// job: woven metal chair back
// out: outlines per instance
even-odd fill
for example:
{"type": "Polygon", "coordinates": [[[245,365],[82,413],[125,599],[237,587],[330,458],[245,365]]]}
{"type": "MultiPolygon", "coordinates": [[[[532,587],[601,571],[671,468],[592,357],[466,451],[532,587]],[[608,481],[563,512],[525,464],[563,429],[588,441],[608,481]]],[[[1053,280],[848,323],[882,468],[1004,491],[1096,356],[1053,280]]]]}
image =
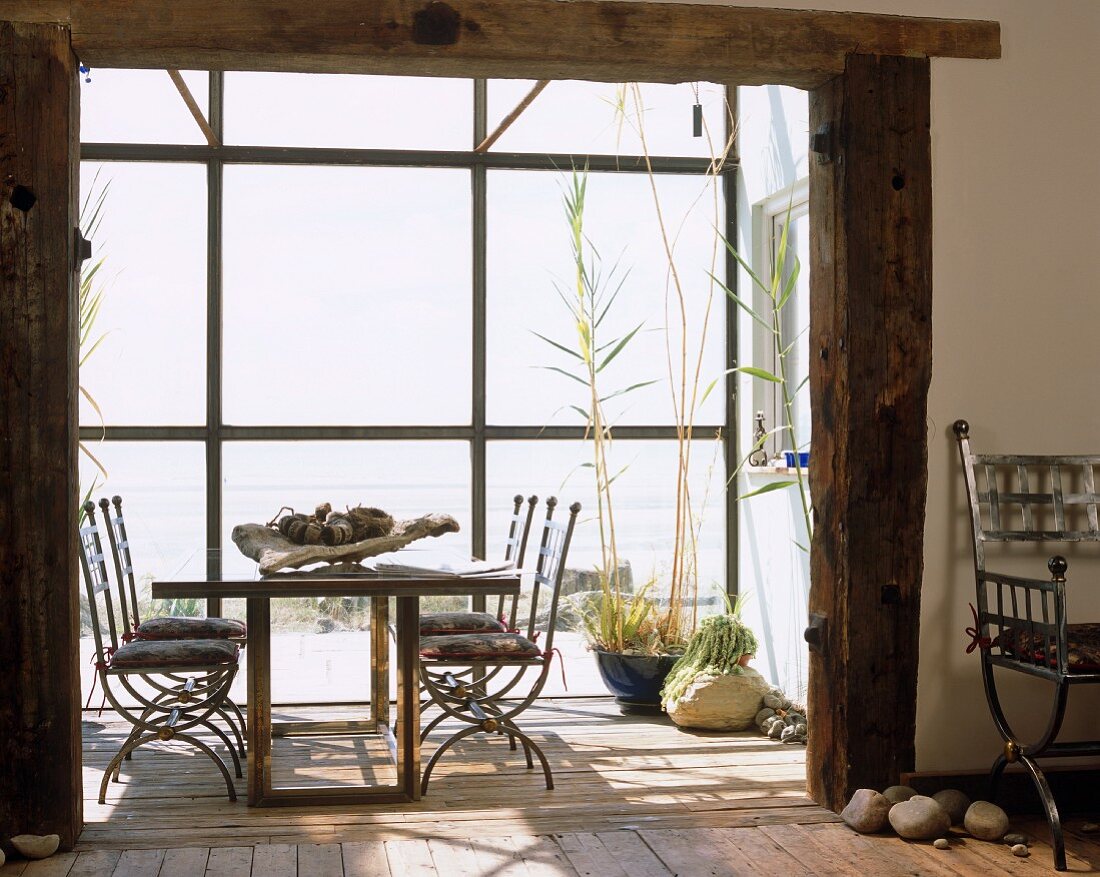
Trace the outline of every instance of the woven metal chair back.
{"type": "Polygon", "coordinates": [[[141,625],[133,563],[122,507],[122,498],[116,494],[109,502],[105,497],[100,500],[99,505],[103,514],[103,521],[112,551],[121,613],[132,631],[141,625]],[[115,510],[113,516],[111,512],[112,503],[115,510]]]}
{"type": "MultiPolygon", "coordinates": [[[[527,543],[538,499],[534,494],[526,500],[527,507],[524,511],[524,497],[518,493],[513,500],[513,510],[509,518],[508,531],[505,543],[504,560],[514,562],[516,570],[522,570],[526,554],[527,543]]],[[[518,594],[508,597],[501,595],[498,599],[496,616],[502,619],[508,617],[510,629],[515,629],[519,602],[518,594]]]]}
{"type": "Polygon", "coordinates": [[[96,648],[97,660],[104,661],[108,648],[104,644],[99,612],[99,603],[101,599],[107,620],[110,650],[118,649],[118,634],[112,601],[109,576],[100,534],[100,528],[95,516],[95,504],[89,500],[83,506],[85,518],[78,526],[81,565],[85,584],[92,631],[96,648]]]}
{"type": "Polygon", "coordinates": [[[564,522],[552,519],[559,500],[551,496],[547,501],[546,517],[543,524],[537,564],[531,596],[531,602],[527,633],[528,639],[533,639],[536,633],[540,596],[548,596],[550,601],[545,634],[544,651],[551,651],[566,561],[577,517],[581,507],[581,503],[573,503],[569,508],[569,518],[564,522]]]}
{"type": "Polygon", "coordinates": [[[1076,455],[1063,456],[1041,455],[974,454],[970,447],[969,426],[964,420],[954,424],[966,481],[977,565],[984,570],[985,544],[1015,542],[1100,542],[1097,507],[1100,502],[1096,489],[1095,467],[1100,467],[1100,456],[1076,455]]]}

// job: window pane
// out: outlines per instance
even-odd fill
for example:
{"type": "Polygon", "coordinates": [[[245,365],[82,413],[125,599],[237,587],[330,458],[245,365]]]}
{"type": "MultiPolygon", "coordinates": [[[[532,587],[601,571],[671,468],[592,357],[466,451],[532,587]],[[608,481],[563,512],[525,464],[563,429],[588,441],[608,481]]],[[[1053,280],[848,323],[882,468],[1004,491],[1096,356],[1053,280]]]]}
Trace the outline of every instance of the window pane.
{"type": "MultiPolygon", "coordinates": [[[[143,619],[155,615],[205,616],[205,600],[150,600],[150,581],[171,575],[205,547],[205,486],[204,447],[198,442],[89,442],[85,443],[107,472],[106,478],[83,451],[79,456],[80,494],[97,502],[96,517],[102,527],[103,520],[98,500],[121,495],[137,585],[140,615],[143,619]]],[[[81,578],[81,672],[84,695],[89,691],[96,668],[88,662],[94,650],[83,582],[81,578]]],[[[113,590],[117,584],[105,530],[101,530],[113,590]]],[[[106,617],[100,617],[101,627],[106,631],[106,617]]]]}
{"type": "Polygon", "coordinates": [[[473,84],[471,80],[419,77],[233,72],[225,76],[225,141],[236,144],[324,147],[457,150],[471,149],[473,84]]]}
{"type": "MultiPolygon", "coordinates": [[[[207,141],[166,70],[108,69],[96,68],[87,75],[91,82],[81,82],[81,142],[125,142],[203,144],[207,141]]],[[[182,76],[203,114],[207,116],[209,90],[208,75],[205,71],[182,71],[182,76]]]]}
{"type": "MultiPolygon", "coordinates": [[[[206,259],[206,168],[188,164],[114,163],[83,162],[81,169],[82,203],[88,204],[87,217],[102,193],[101,223],[92,238],[93,254],[84,271],[104,260],[92,283],[102,291],[102,305],[82,354],[102,335],[103,340],[80,369],[80,381],[99,407],[106,424],[197,424],[205,421],[206,259]]],[[[100,416],[82,394],[79,415],[83,425],[100,425],[100,416]]]]}
{"type": "MultiPolygon", "coordinates": [[[[471,480],[469,446],[462,442],[232,442],[223,446],[223,570],[229,574],[251,576],[256,564],[240,554],[230,537],[234,524],[270,521],[283,505],[308,512],[324,501],[337,508],[362,504],[382,508],[399,520],[431,513],[451,514],[459,523],[462,531],[414,544],[470,553],[471,480]]],[[[281,703],[369,700],[369,598],[335,598],[272,600],[273,701],[281,703]]],[[[226,601],[225,614],[242,613],[244,601],[226,601]]]]}
{"type": "MultiPolygon", "coordinates": [[[[640,84],[640,105],[630,85],[577,81],[552,81],[491,148],[499,152],[643,155],[640,133],[644,133],[649,155],[711,157],[723,154],[726,112],[724,89],[712,83],[698,83],[698,99],[704,109],[704,137],[693,137],[693,108],[697,99],[692,84],[640,84]]],[[[519,104],[536,83],[529,80],[490,80],[488,112],[490,133],[519,104]]]]}
{"type": "Polygon", "coordinates": [[[471,226],[470,177],[468,171],[329,167],[227,167],[225,172],[224,315],[224,400],[226,421],[240,424],[427,423],[468,423],[470,419],[471,296],[471,226]]]}
{"type": "MultiPolygon", "coordinates": [[[[573,501],[583,503],[568,558],[563,594],[597,588],[593,576],[583,576],[600,563],[599,530],[592,470],[580,467],[591,459],[591,445],[582,441],[490,442],[487,449],[488,555],[495,558],[502,555],[514,494],[538,495],[539,502],[529,544],[529,565],[533,567],[546,498],[553,495],[561,500],[554,517],[564,520],[573,501]]],[[[623,470],[611,488],[620,565],[629,562],[635,590],[652,580],[651,596],[659,596],[665,590],[672,561],[677,453],[676,442],[620,440],[614,444],[609,462],[613,471],[623,470]]],[[[699,603],[700,615],[725,611],[721,593],[725,586],[724,468],[721,444],[711,441],[693,442],[691,491],[696,503],[694,512],[702,521],[698,539],[699,603]]],[[[567,667],[570,694],[606,694],[576,623],[576,614],[565,608],[561,613],[554,644],[562,649],[567,667]]],[[[545,693],[559,694],[560,677],[553,673],[545,693]]]]}
{"type": "MultiPolygon", "coordinates": [[[[488,182],[488,332],[487,410],[490,423],[534,424],[583,424],[583,418],[569,406],[588,407],[586,387],[550,368],[576,370],[577,360],[534,336],[536,332],[576,351],[578,339],[574,321],[562,298],[576,299],[576,284],[569,225],[561,201],[570,180],[567,174],[533,171],[492,171],[488,182]]],[[[615,349],[615,342],[641,324],[642,329],[599,376],[600,393],[605,396],[637,383],[658,381],[607,402],[605,413],[613,424],[672,424],[673,418],[666,337],[672,341],[674,366],[679,376],[681,322],[676,293],[670,278],[649,180],[642,174],[591,173],[588,178],[584,222],[586,261],[593,277],[602,272],[605,300],[621,281],[623,286],[596,332],[596,347],[606,345],[604,356],[615,349]],[[594,251],[603,257],[591,264],[594,251]]],[[[662,212],[674,247],[674,258],[686,302],[689,376],[694,374],[705,329],[698,395],[723,371],[725,297],[708,276],[724,269],[724,250],[714,229],[722,224],[720,205],[717,216],[712,180],[701,176],[665,175],[656,177],[662,212]]],[[[721,392],[715,392],[700,406],[695,423],[720,424],[724,418],[721,392]]]]}
{"type": "Polygon", "coordinates": [[[250,522],[264,523],[272,519],[284,505],[308,513],[325,501],[337,509],[357,505],[374,506],[385,510],[398,520],[434,513],[451,514],[459,523],[462,531],[429,540],[431,547],[447,547],[470,552],[470,470],[469,445],[464,442],[420,441],[301,441],[297,442],[227,442],[223,447],[224,570],[240,574],[252,573],[256,565],[238,552],[230,537],[233,525],[250,522]]]}

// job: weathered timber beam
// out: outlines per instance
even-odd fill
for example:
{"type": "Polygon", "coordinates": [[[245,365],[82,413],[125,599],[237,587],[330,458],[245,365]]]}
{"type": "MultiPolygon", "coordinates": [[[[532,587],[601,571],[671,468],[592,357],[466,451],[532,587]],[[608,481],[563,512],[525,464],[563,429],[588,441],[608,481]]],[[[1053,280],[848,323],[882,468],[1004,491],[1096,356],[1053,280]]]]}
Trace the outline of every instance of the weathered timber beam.
{"type": "Polygon", "coordinates": [[[77,488],[77,261],[74,231],[78,221],[78,76],[66,26],[0,20],[0,363],[0,413],[0,619],[0,827],[0,840],[19,833],[60,834],[62,847],[71,848],[82,827],[79,636],[76,528],[77,488]]]}
{"type": "Polygon", "coordinates": [[[857,787],[884,788],[913,767],[920,603],[927,476],[927,398],[931,372],[932,228],[929,61],[922,59],[853,55],[844,74],[810,94],[810,128],[815,156],[811,158],[811,401],[813,441],[810,480],[817,522],[812,547],[809,610],[820,617],[810,659],[809,706],[812,731],[806,756],[809,793],[821,804],[839,810],[857,787]]]}
{"type": "MultiPolygon", "coordinates": [[[[68,11],[76,54],[88,65],[106,67],[342,72],[446,76],[672,82],[703,79],[744,84],[784,84],[810,89],[843,72],[845,56],[855,52],[915,57],[999,58],[999,23],[882,15],[609,0],[320,0],[309,3],[290,0],[38,0],[53,17],[68,11]]],[[[29,15],[31,0],[0,0],[0,15],[29,15]]]]}

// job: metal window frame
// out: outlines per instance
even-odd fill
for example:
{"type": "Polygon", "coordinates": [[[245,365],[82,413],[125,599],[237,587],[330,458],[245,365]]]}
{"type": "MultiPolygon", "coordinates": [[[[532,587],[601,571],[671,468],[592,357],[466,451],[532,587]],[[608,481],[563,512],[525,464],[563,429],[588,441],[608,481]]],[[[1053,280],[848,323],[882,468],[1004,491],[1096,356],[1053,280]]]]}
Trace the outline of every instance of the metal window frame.
{"type": "MultiPolygon", "coordinates": [[[[377,440],[455,440],[469,442],[471,458],[471,533],[473,552],[484,557],[487,545],[486,453],[490,441],[584,439],[583,426],[488,425],[486,418],[487,318],[487,174],[490,169],[544,170],[553,171],[586,166],[591,172],[647,173],[645,157],[472,151],[487,133],[488,81],[473,79],[473,136],[470,151],[119,143],[81,143],[81,161],[177,163],[204,164],[207,177],[206,424],[185,426],[96,425],[80,427],[80,439],[112,441],[187,441],[204,443],[206,475],[206,548],[220,548],[222,531],[222,446],[234,441],[377,440]],[[224,422],[222,407],[223,346],[222,337],[223,172],[226,164],[441,168],[467,169],[470,173],[472,198],[472,284],[471,415],[469,424],[344,426],[229,425],[224,422]]],[[[733,378],[727,375],[724,424],[696,424],[699,435],[720,435],[723,441],[727,484],[739,460],[733,378]]],[[[726,490],[726,589],[733,596],[738,591],[736,491],[726,490]]],[[[710,159],[653,155],[648,164],[658,174],[704,175],[710,168],[710,159]]],[[[209,124],[221,142],[224,130],[224,74],[213,70],[209,75],[209,124]]],[[[735,156],[722,171],[727,239],[735,240],[737,163],[735,156]]],[[[677,440],[677,428],[671,425],[616,426],[615,437],[621,440],[677,440]]],[[[726,368],[737,364],[736,306],[725,300],[726,368]]],[[[730,255],[725,264],[726,281],[733,290],[737,281],[736,263],[730,255]]],[[[726,87],[727,105],[736,112],[736,88],[726,87]]],[[[221,600],[210,599],[206,610],[212,615],[221,614],[221,600]]],[[[207,572],[213,576],[220,574],[216,557],[207,572]]]]}

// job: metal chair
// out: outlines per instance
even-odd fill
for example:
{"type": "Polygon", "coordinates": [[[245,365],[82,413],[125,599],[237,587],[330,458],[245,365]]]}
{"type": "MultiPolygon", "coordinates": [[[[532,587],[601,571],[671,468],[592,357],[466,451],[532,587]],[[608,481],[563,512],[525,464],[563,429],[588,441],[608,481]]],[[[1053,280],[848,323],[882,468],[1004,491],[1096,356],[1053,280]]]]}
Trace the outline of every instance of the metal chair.
{"type": "MultiPolygon", "coordinates": [[[[510,597],[511,608],[506,612],[508,597],[501,595],[498,599],[495,615],[488,612],[460,611],[421,613],[419,620],[420,636],[451,635],[465,633],[504,632],[516,630],[518,597],[510,597]]],[[[522,508],[525,499],[518,493],[513,499],[514,507],[509,519],[508,534],[505,543],[504,561],[513,561],[517,570],[521,570],[525,560],[526,547],[538,497],[533,495],[527,499],[528,507],[524,515],[522,508]]]]}
{"type": "Polygon", "coordinates": [[[222,773],[230,801],[236,801],[235,787],[225,763],[212,748],[189,732],[200,726],[214,733],[229,750],[237,778],[242,777],[241,763],[232,741],[211,719],[222,714],[238,669],[239,645],[227,639],[136,641],[120,645],[108,574],[93,501],[84,504],[86,523],[79,527],[80,555],[94,640],[97,677],[105,696],[117,713],[132,724],[132,731],[106,768],[99,790],[99,803],[105,803],[106,791],[112,776],[117,782],[122,761],[139,747],[150,741],[179,739],[194,746],[212,760],[222,773]],[[102,598],[110,642],[104,643],[98,603],[102,598]],[[136,709],[122,704],[116,685],[139,704],[136,709]]]}
{"type": "MultiPolygon", "coordinates": [[[[141,621],[133,562],[120,496],[115,494],[109,502],[104,496],[99,502],[112,553],[118,591],[119,609],[124,624],[120,635],[123,642],[146,641],[227,639],[244,647],[247,643],[247,628],[244,622],[234,619],[211,617],[158,616],[141,621]]],[[[229,698],[226,702],[233,715],[221,713],[236,738],[240,755],[245,756],[246,720],[238,705],[229,698]]]]}
{"type": "Polygon", "coordinates": [[[421,743],[445,718],[457,719],[465,725],[441,743],[427,762],[422,779],[422,793],[426,793],[434,767],[446,751],[460,740],[480,732],[506,735],[514,750],[517,739],[523,746],[528,769],[533,769],[532,751],[539,759],[548,789],[554,788],[551,768],[541,748],[517,726],[515,720],[541,693],[549,674],[553,657],[553,637],[565,564],[580,504],[573,503],[567,523],[552,520],[557,500],[551,496],[547,503],[525,637],[517,632],[470,633],[423,637],[420,644],[420,681],[431,702],[443,711],[422,730],[421,743]],[[544,642],[538,646],[536,628],[541,590],[548,589],[550,599],[544,642]],[[531,670],[537,674],[526,694],[506,703],[505,698],[531,670]]]}
{"type": "Polygon", "coordinates": [[[1039,794],[1052,835],[1055,869],[1066,870],[1065,846],[1058,808],[1037,759],[1100,755],[1100,741],[1057,742],[1071,687],[1100,682],[1100,624],[1069,624],[1065,557],[1053,554],[1047,562],[1050,579],[1031,578],[991,571],[986,564],[986,546],[999,543],[1063,543],[1100,542],[1098,515],[1100,496],[1096,491],[1094,469],[1100,465],[1100,456],[1056,456],[977,454],[971,452],[968,422],[960,419],[953,424],[964,472],[971,517],[975,567],[977,607],[971,650],[979,650],[985,692],[993,720],[1006,745],[991,769],[989,797],[994,800],[1006,765],[1022,764],[1039,794]],[[997,692],[995,668],[1017,671],[1049,681],[1054,685],[1052,708],[1045,732],[1033,743],[1022,743],[1007,720],[997,692]]]}

